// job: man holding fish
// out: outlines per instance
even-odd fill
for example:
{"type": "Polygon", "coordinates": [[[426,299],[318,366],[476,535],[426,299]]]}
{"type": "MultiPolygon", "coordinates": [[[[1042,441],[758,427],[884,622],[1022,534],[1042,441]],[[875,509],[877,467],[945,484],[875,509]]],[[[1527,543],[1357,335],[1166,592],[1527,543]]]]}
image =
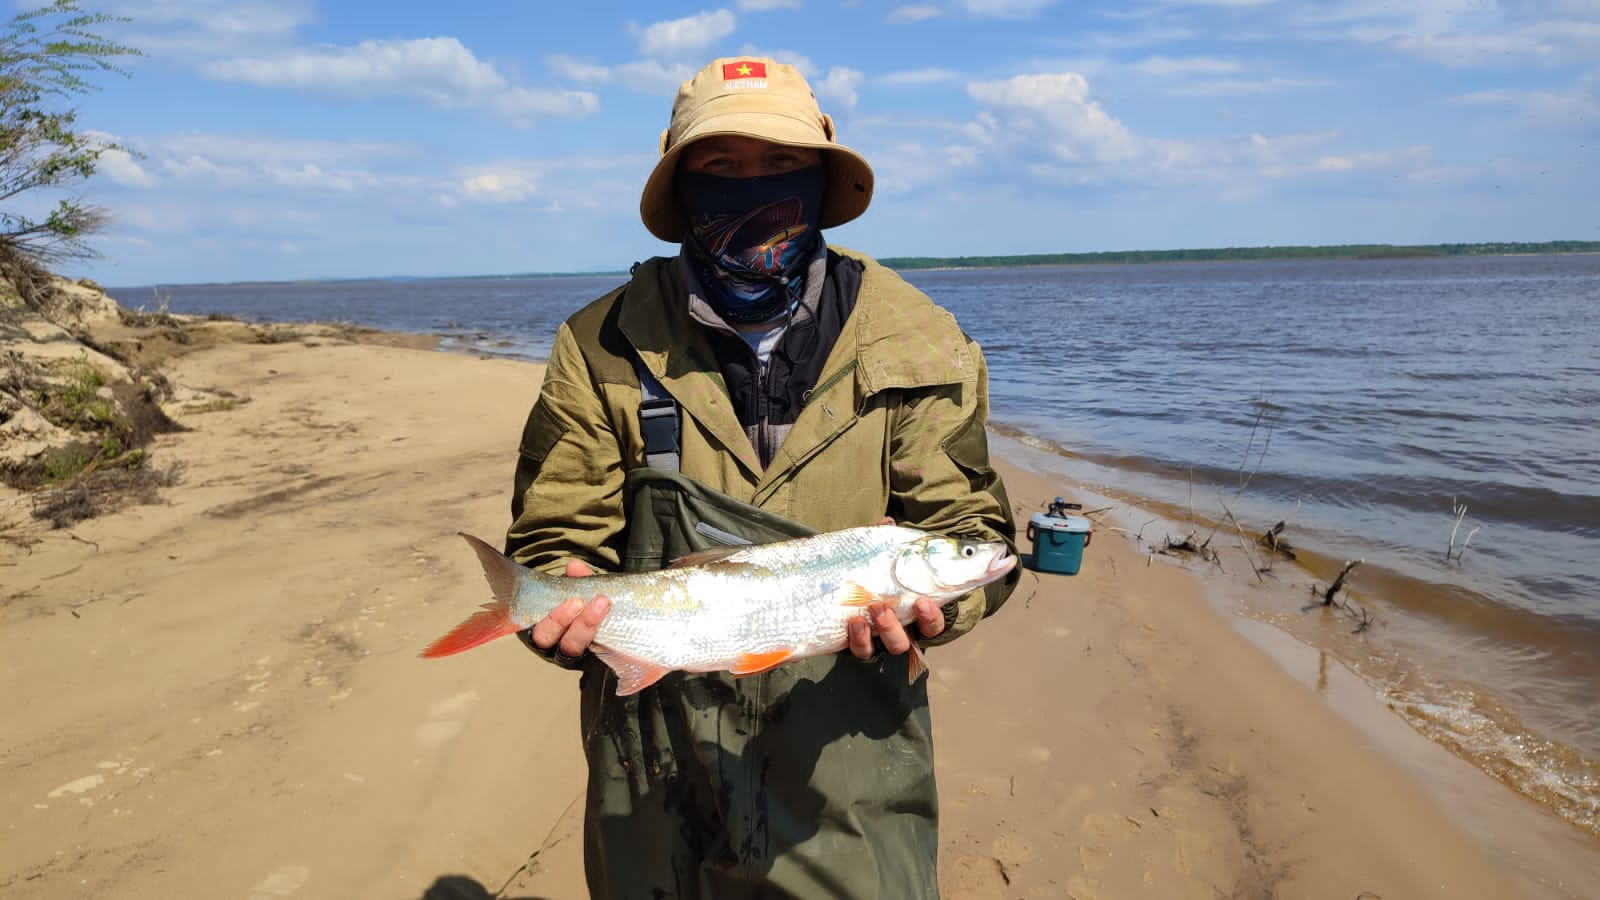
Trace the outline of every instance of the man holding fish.
{"type": "Polygon", "coordinates": [[[768,58],[717,59],[680,88],[640,205],[645,227],[681,252],[635,265],[628,283],[578,312],[561,326],[521,442],[505,556],[475,542],[498,600],[427,651],[444,656],[514,631],[540,656],[581,673],[581,734],[589,765],[584,851],[589,889],[595,897],[936,897],[937,808],[929,708],[920,649],[958,638],[1001,605],[1016,583],[1014,523],[1002,483],[990,465],[986,442],[987,372],[982,354],[949,314],[872,258],[825,244],[819,231],[857,218],[870,202],[874,175],[864,159],[840,143],[800,72],[768,58]]]}

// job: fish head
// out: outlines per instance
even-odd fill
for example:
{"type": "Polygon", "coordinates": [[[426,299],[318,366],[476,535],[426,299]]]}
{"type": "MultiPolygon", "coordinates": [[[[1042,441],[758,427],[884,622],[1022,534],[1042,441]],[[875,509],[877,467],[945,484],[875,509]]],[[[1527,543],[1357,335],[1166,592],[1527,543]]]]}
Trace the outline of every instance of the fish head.
{"type": "Polygon", "coordinates": [[[959,597],[1004,576],[1015,566],[1017,559],[1005,543],[966,540],[935,535],[925,535],[903,545],[893,559],[891,574],[896,585],[906,592],[939,599],[959,597]]]}

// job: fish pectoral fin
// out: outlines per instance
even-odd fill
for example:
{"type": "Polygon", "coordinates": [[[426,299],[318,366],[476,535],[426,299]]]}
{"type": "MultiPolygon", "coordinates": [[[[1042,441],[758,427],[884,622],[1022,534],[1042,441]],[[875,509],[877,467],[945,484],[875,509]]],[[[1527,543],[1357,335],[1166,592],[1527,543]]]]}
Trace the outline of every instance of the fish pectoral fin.
{"type": "Polygon", "coordinates": [[[794,649],[782,649],[773,651],[743,654],[728,670],[733,674],[740,677],[758,674],[768,671],[793,658],[795,654],[794,649]]]}
{"type": "Polygon", "coordinates": [[[845,584],[841,590],[841,604],[848,607],[864,608],[881,599],[878,595],[858,584],[851,582],[845,584]]]}
{"type": "Polygon", "coordinates": [[[618,679],[617,696],[627,696],[637,693],[654,684],[672,670],[660,664],[628,655],[597,644],[591,644],[590,651],[605,664],[614,671],[618,679]]]}

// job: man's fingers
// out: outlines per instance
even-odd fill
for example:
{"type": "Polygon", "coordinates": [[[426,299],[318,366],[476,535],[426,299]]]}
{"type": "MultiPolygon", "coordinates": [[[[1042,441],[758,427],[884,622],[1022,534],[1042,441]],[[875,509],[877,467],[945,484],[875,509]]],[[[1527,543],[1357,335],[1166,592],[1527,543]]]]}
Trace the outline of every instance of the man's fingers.
{"type": "Polygon", "coordinates": [[[609,597],[597,594],[593,599],[583,606],[579,613],[559,638],[558,649],[563,655],[574,658],[580,656],[588,649],[601,622],[611,605],[609,597]]]}
{"type": "Polygon", "coordinates": [[[887,652],[897,655],[905,653],[910,649],[911,641],[892,609],[886,604],[873,604],[869,609],[869,615],[875,629],[887,652]]]}
{"type": "Polygon", "coordinates": [[[533,626],[531,632],[534,644],[545,651],[554,648],[567,629],[583,610],[584,604],[582,599],[574,597],[567,600],[553,610],[533,626]]]}
{"type": "Polygon", "coordinates": [[[872,641],[872,628],[864,618],[854,617],[847,622],[847,632],[848,646],[852,654],[859,659],[866,660],[871,658],[874,653],[872,641]]]}
{"type": "Polygon", "coordinates": [[[564,575],[567,577],[588,577],[595,574],[593,569],[580,560],[573,558],[569,558],[565,565],[564,575]]]}
{"type": "Polygon", "coordinates": [[[945,617],[943,611],[933,600],[924,597],[918,599],[914,605],[915,620],[922,637],[931,638],[938,636],[945,628],[945,617]]]}

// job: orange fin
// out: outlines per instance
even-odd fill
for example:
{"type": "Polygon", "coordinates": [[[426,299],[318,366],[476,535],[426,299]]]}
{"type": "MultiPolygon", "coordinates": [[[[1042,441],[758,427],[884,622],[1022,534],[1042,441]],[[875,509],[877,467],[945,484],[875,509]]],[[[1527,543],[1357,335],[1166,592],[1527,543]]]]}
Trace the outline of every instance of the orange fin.
{"type": "Polygon", "coordinates": [[[615,672],[618,679],[617,696],[628,696],[637,693],[654,684],[672,670],[659,664],[628,655],[597,644],[591,644],[590,649],[598,658],[615,672]]]}
{"type": "Polygon", "coordinates": [[[743,654],[729,670],[733,674],[741,677],[758,674],[772,669],[793,658],[795,654],[794,649],[782,649],[768,652],[743,654]]]}
{"type": "Polygon", "coordinates": [[[517,631],[519,627],[510,614],[510,603],[502,601],[485,604],[482,610],[474,614],[448,633],[434,642],[419,655],[424,658],[437,658],[463,652],[517,631]]]}
{"type": "Polygon", "coordinates": [[[864,608],[875,602],[879,601],[880,597],[858,584],[851,582],[845,584],[842,590],[842,597],[841,602],[843,606],[864,608]]]}
{"type": "Polygon", "coordinates": [[[921,675],[927,671],[927,665],[921,646],[913,642],[909,650],[908,671],[908,684],[914,684],[921,675]]]}

